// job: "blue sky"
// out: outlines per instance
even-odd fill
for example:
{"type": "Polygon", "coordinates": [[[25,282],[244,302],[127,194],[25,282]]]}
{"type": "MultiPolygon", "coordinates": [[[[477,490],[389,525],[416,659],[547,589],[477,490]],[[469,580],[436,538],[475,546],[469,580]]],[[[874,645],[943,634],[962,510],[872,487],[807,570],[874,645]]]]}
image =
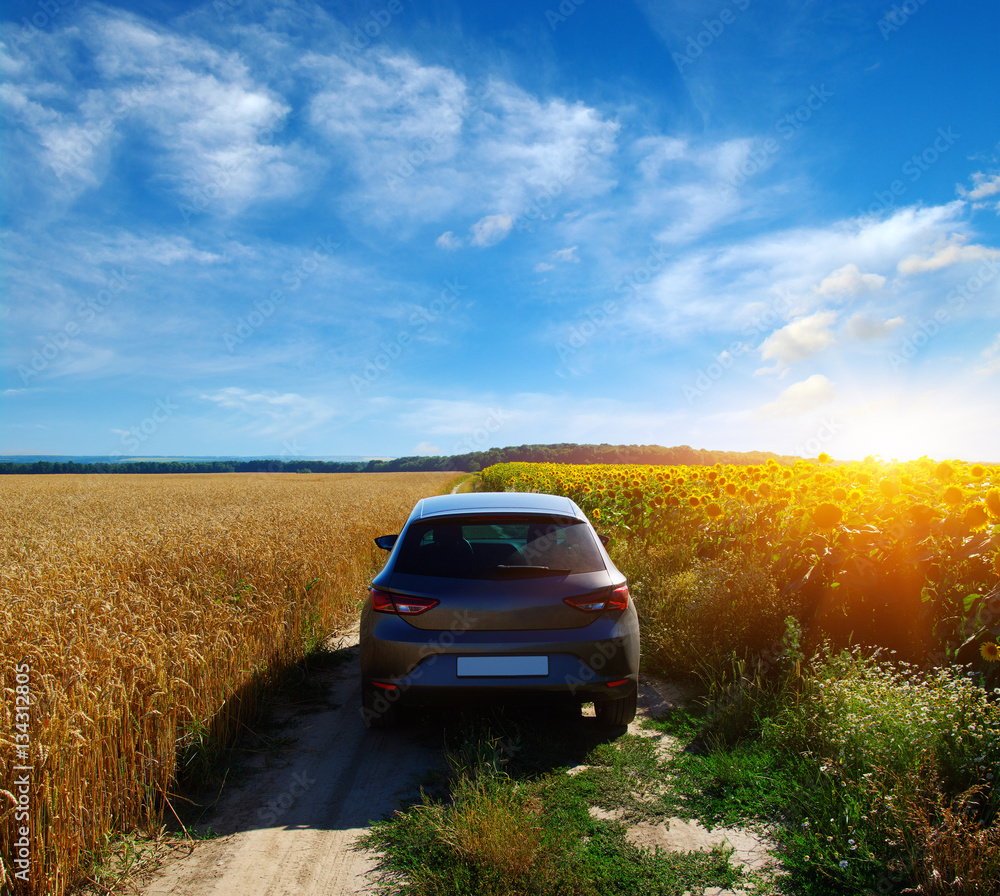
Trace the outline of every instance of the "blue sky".
{"type": "Polygon", "coordinates": [[[166,455],[359,455],[447,454],[529,442],[651,443],[806,455],[1000,459],[1000,54],[1000,6],[986,2],[561,1],[481,3],[409,0],[107,4],[39,0],[5,3],[0,60],[3,157],[0,449],[3,453],[166,455]]]}

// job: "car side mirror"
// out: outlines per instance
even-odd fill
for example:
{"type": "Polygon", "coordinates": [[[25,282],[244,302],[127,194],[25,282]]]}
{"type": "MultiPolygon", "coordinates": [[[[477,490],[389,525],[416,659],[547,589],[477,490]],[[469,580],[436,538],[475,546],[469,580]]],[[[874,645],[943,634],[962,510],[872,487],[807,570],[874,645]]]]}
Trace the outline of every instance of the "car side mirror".
{"type": "Polygon", "coordinates": [[[380,548],[384,550],[391,550],[394,546],[399,537],[397,533],[390,535],[385,535],[374,538],[374,543],[380,548]]]}
{"type": "Polygon", "coordinates": [[[606,547],[608,546],[611,540],[611,536],[604,534],[597,534],[602,544],[606,547]]]}

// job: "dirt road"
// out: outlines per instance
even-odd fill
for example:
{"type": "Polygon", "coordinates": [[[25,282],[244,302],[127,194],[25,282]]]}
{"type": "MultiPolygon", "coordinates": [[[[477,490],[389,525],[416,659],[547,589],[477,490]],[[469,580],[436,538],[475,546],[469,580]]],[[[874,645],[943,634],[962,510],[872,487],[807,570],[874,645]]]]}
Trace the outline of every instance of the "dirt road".
{"type": "Polygon", "coordinates": [[[297,740],[277,761],[258,755],[242,788],[228,788],[209,823],[219,838],[198,843],[188,855],[169,859],[142,892],[147,896],[342,896],[370,892],[371,886],[365,875],[374,868],[373,856],[355,849],[356,838],[370,823],[405,802],[419,801],[419,781],[442,762],[441,739],[408,728],[388,734],[365,730],[359,711],[360,691],[355,633],[349,661],[329,671],[329,699],[301,707],[279,706],[275,714],[288,720],[287,733],[297,740]]]}
{"type": "MultiPolygon", "coordinates": [[[[356,632],[341,644],[350,649],[347,661],[319,675],[328,688],[321,698],[296,705],[278,705],[273,715],[295,741],[277,751],[255,755],[241,787],[228,787],[208,823],[217,836],[167,860],[142,892],[144,896],[347,896],[371,892],[375,856],[356,847],[358,837],[375,820],[394,810],[420,801],[419,785],[434,769],[443,769],[443,735],[449,716],[441,714],[387,733],[365,730],[360,714],[360,678],[356,632]]],[[[737,850],[732,861],[758,869],[769,866],[771,845],[759,833],[727,828],[707,830],[695,822],[672,819],[654,824],[637,824],[627,834],[640,846],[674,851],[705,850],[725,841],[737,850]]],[[[682,690],[646,675],[640,677],[639,714],[629,733],[660,738],[664,759],[681,746],[678,741],[645,728],[641,722],[685,701],[682,690]]],[[[584,754],[607,736],[595,731],[592,708],[576,721],[562,721],[577,731],[560,763],[576,773],[584,754]]],[[[741,891],[715,890],[716,896],[738,896],[741,891]]],[[[616,818],[619,813],[594,810],[597,817],[616,818]]]]}

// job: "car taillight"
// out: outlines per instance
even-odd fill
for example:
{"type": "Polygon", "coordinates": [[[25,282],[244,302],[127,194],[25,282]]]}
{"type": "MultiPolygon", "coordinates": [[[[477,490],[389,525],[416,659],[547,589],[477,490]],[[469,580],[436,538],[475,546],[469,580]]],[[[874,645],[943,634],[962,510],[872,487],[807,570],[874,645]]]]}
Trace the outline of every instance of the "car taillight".
{"type": "Polygon", "coordinates": [[[623,610],[627,608],[629,600],[629,593],[627,585],[623,585],[616,588],[609,594],[590,594],[564,599],[564,603],[585,612],[601,612],[605,610],[623,610]]]}
{"type": "Polygon", "coordinates": [[[440,601],[436,599],[412,597],[405,597],[401,595],[397,595],[372,587],[370,593],[373,609],[378,612],[395,613],[406,615],[416,615],[424,612],[438,605],[440,601]]]}
{"type": "Polygon", "coordinates": [[[388,593],[374,588],[370,588],[370,593],[373,609],[380,612],[396,613],[396,609],[391,597],[388,593]]]}
{"type": "Polygon", "coordinates": [[[623,610],[627,608],[629,601],[629,591],[627,585],[623,585],[615,588],[609,597],[605,608],[611,610],[623,610]]]}

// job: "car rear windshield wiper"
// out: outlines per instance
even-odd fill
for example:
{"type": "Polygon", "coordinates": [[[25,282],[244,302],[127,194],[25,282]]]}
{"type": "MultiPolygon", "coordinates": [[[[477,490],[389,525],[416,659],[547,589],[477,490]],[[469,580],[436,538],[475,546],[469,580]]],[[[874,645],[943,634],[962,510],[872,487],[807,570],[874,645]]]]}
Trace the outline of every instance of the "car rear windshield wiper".
{"type": "Polygon", "coordinates": [[[536,576],[553,576],[566,575],[570,574],[571,570],[567,568],[554,568],[546,566],[534,565],[508,565],[502,564],[495,567],[499,576],[523,576],[527,577],[536,576]]]}

